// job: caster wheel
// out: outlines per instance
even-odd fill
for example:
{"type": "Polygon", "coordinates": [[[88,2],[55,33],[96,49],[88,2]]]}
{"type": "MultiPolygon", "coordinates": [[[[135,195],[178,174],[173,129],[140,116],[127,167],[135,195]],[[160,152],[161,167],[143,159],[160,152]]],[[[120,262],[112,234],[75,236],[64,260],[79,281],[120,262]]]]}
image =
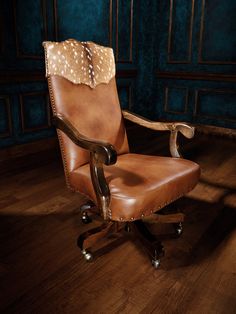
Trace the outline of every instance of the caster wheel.
{"type": "Polygon", "coordinates": [[[86,262],[91,262],[93,260],[93,256],[92,253],[86,250],[82,250],[82,253],[86,262]]]}
{"type": "Polygon", "coordinates": [[[180,237],[182,235],[183,231],[183,225],[180,221],[180,223],[174,224],[175,233],[177,237],[180,237]]]}
{"type": "Polygon", "coordinates": [[[156,269],[158,269],[160,266],[160,259],[153,259],[152,262],[153,267],[156,269]]]}
{"type": "Polygon", "coordinates": [[[87,212],[83,212],[82,215],[81,220],[83,224],[88,224],[92,222],[92,219],[88,216],[87,212]]]}

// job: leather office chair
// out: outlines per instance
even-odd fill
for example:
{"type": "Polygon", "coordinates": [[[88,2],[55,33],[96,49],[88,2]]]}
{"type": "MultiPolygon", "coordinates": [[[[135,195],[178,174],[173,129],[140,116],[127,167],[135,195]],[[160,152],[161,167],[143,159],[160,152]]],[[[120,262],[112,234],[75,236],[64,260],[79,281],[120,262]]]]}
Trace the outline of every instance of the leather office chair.
{"type": "Polygon", "coordinates": [[[177,143],[177,135],[179,131],[188,138],[192,138],[194,134],[194,129],[183,123],[169,123],[151,122],[127,111],[121,111],[117,91],[115,77],[115,64],[112,48],[100,46],[92,42],[81,42],[72,39],[62,42],[44,42],[46,65],[46,71],[55,125],[57,129],[61,150],[67,185],[71,190],[86,195],[90,201],[82,207],[82,219],[85,223],[89,221],[88,211],[97,213],[105,219],[101,227],[92,229],[80,235],[78,239],[78,244],[87,262],[93,258],[89,249],[95,245],[98,240],[109,234],[123,230],[135,232],[144,243],[155,268],[160,265],[160,258],[163,254],[163,247],[159,240],[150,232],[144,221],[173,223],[178,235],[182,232],[183,213],[161,215],[156,213],[194,188],[198,181],[200,173],[199,166],[194,162],[180,158],[177,143]],[[123,120],[124,118],[154,130],[170,131],[170,150],[172,157],[150,156],[130,153],[129,147],[123,120]]]}

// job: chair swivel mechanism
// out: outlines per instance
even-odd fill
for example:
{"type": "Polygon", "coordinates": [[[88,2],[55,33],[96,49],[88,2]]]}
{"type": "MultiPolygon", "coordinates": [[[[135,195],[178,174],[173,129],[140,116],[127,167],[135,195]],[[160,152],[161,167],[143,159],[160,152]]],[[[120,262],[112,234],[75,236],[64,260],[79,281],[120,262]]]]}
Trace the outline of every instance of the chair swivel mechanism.
{"type": "Polygon", "coordinates": [[[104,220],[102,225],[81,234],[78,239],[78,245],[87,261],[93,260],[91,251],[98,241],[114,233],[129,231],[143,243],[146,250],[150,255],[153,266],[157,268],[160,264],[160,259],[164,251],[163,246],[156,236],[151,233],[148,223],[153,222],[172,223],[178,236],[181,234],[184,215],[178,212],[162,215],[163,208],[192,190],[198,182],[200,169],[196,163],[182,158],[178,150],[177,139],[178,131],[188,138],[192,138],[194,134],[194,128],[184,123],[170,123],[152,122],[130,112],[121,110],[118,97],[115,76],[115,63],[112,49],[98,45],[92,42],[81,42],[71,39],[61,42],[44,42],[46,66],[46,75],[48,82],[50,98],[53,114],[53,121],[56,127],[62,156],[67,186],[71,190],[87,196],[88,202],[82,206],[82,221],[87,224],[90,220],[90,213],[100,215],[104,220]],[[172,157],[153,156],[130,153],[124,122],[124,118],[155,131],[170,131],[170,152],[172,157]]]}

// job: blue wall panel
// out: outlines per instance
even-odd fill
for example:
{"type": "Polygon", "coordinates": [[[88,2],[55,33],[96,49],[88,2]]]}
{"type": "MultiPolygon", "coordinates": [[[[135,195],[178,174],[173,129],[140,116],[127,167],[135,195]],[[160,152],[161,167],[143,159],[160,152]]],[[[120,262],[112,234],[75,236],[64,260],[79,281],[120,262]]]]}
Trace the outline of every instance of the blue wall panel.
{"type": "Polygon", "coordinates": [[[0,140],[0,147],[24,143],[51,136],[56,133],[50,124],[50,120],[47,85],[44,79],[45,68],[42,41],[47,40],[61,40],[72,38],[83,41],[94,41],[100,44],[113,47],[118,58],[117,70],[123,70],[119,77],[118,84],[122,108],[130,108],[133,101],[133,89],[136,75],[135,47],[134,39],[137,31],[134,14],[134,1],[132,0],[126,2],[110,0],[98,1],[92,0],[72,1],[50,0],[20,0],[3,0],[0,4],[0,74],[1,78],[0,95],[8,95],[10,111],[6,108],[5,99],[1,99],[0,106],[0,131],[2,136],[0,140]],[[10,121],[12,121],[12,129],[10,133],[6,130],[10,121]],[[10,77],[4,84],[5,76],[10,77]],[[127,69],[134,71],[126,74],[127,69]],[[122,62],[127,60],[127,65],[122,62]],[[7,36],[5,30],[9,30],[7,36]]]}
{"type": "Polygon", "coordinates": [[[1,125],[5,125],[10,122],[11,129],[10,136],[0,138],[0,146],[3,147],[15,144],[25,143],[54,135],[56,133],[50,124],[50,116],[48,102],[48,98],[46,82],[39,82],[20,83],[16,83],[0,85],[0,95],[2,95],[3,99],[0,97],[0,108],[3,103],[5,108],[0,112],[0,117],[1,125]],[[9,109],[7,112],[5,104],[9,104],[9,109]],[[2,114],[8,112],[10,116],[9,117],[2,114]],[[3,95],[4,91],[5,95],[3,95]]]}
{"type": "Polygon", "coordinates": [[[74,38],[81,41],[93,41],[99,43],[103,45],[110,45],[110,31],[109,27],[110,23],[110,0],[96,1],[98,0],[87,0],[85,1],[57,1],[57,14],[58,36],[59,40],[64,40],[70,38],[74,38]]]}
{"type": "Polygon", "coordinates": [[[46,92],[30,92],[28,93],[20,94],[21,115],[22,127],[22,131],[25,132],[35,131],[36,130],[48,128],[50,127],[50,115],[48,97],[46,92]]]}
{"type": "Polygon", "coordinates": [[[116,14],[117,12],[116,19],[117,19],[116,24],[116,61],[119,62],[132,62],[132,27],[133,18],[132,14],[133,0],[119,0],[121,1],[117,1],[116,14]]]}
{"type": "Polygon", "coordinates": [[[11,124],[12,124],[11,120],[11,116],[10,101],[8,96],[2,96],[4,95],[0,96],[0,118],[1,116],[0,123],[0,138],[12,136],[11,135],[12,131],[11,128],[11,124]]]}
{"type": "Polygon", "coordinates": [[[157,83],[158,96],[156,102],[156,106],[155,110],[157,118],[168,120],[188,121],[195,124],[204,124],[224,127],[235,128],[236,114],[236,96],[235,83],[206,81],[186,80],[160,79],[157,83]]]}
{"type": "Polygon", "coordinates": [[[120,104],[122,109],[134,110],[133,109],[133,94],[135,87],[134,89],[135,84],[134,80],[130,79],[118,79],[117,82],[118,88],[118,92],[120,104]]]}
{"type": "Polygon", "coordinates": [[[56,0],[1,0],[0,5],[0,95],[8,97],[0,99],[0,133],[8,135],[0,138],[0,147],[27,142],[54,135],[54,130],[50,125],[47,100],[47,85],[44,79],[45,66],[41,41],[46,40],[61,40],[72,38],[85,41],[90,40],[113,48],[116,59],[118,78],[118,89],[122,108],[128,108],[149,118],[175,120],[185,120],[194,123],[210,124],[232,128],[236,127],[235,107],[236,71],[236,5],[234,0],[223,1],[217,0],[168,0],[164,1],[148,0],[106,0],[102,1],[92,0],[72,0],[68,1],[56,0]]]}
{"type": "Polygon", "coordinates": [[[236,63],[236,25],[235,21],[236,13],[236,1],[207,0],[202,2],[202,12],[201,23],[202,23],[200,43],[200,61],[207,63],[236,63]]]}
{"type": "Polygon", "coordinates": [[[34,58],[42,57],[42,42],[46,37],[47,28],[46,27],[46,18],[44,15],[43,4],[43,0],[36,0],[32,1],[30,0],[26,1],[14,0],[14,14],[16,33],[15,31],[16,41],[17,56],[23,58],[31,57],[34,58]]]}
{"type": "Polygon", "coordinates": [[[155,103],[154,116],[158,118],[174,120],[181,119],[189,121],[193,123],[206,124],[231,128],[236,128],[236,119],[235,115],[236,105],[235,99],[236,81],[236,25],[235,21],[236,11],[236,4],[234,0],[223,1],[217,0],[171,0],[167,1],[160,1],[158,8],[157,14],[159,18],[156,26],[160,31],[158,40],[154,47],[154,52],[157,56],[156,70],[156,77],[153,98],[155,103]],[[183,112],[184,97],[180,90],[188,89],[187,110],[183,112]],[[173,89],[173,87],[178,88],[179,90],[173,89]],[[206,94],[203,90],[209,91],[206,94]]]}
{"type": "Polygon", "coordinates": [[[177,86],[179,87],[173,86],[175,87],[168,86],[165,90],[165,95],[164,108],[165,112],[169,113],[180,114],[185,114],[187,110],[188,100],[188,88],[177,86]]]}
{"type": "Polygon", "coordinates": [[[217,89],[200,89],[196,91],[195,106],[195,116],[205,118],[212,119],[221,120],[227,121],[228,120],[233,122],[236,118],[236,90],[224,89],[225,90],[217,89]]]}
{"type": "Polygon", "coordinates": [[[170,3],[169,29],[168,40],[168,62],[175,63],[186,63],[190,61],[191,57],[191,48],[192,34],[193,14],[192,14],[194,7],[194,1],[184,0],[171,0],[170,3]]]}

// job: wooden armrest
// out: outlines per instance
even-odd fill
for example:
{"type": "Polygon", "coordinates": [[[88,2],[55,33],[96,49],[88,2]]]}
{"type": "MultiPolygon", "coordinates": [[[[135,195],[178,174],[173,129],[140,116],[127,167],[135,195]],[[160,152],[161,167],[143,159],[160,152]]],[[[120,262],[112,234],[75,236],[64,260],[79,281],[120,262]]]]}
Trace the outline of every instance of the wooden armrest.
{"type": "Polygon", "coordinates": [[[99,141],[92,139],[89,138],[79,133],[75,126],[67,119],[62,115],[58,114],[53,116],[53,122],[54,126],[64,132],[75,144],[83,148],[88,150],[93,153],[96,154],[97,159],[104,164],[109,165],[115,164],[117,159],[117,154],[115,149],[111,144],[104,141],[99,141]]]}
{"type": "Polygon", "coordinates": [[[130,121],[138,124],[142,126],[153,130],[162,131],[169,131],[171,132],[170,139],[170,150],[172,157],[181,157],[181,155],[179,151],[178,152],[177,137],[178,132],[182,133],[184,136],[190,139],[194,136],[194,127],[188,125],[188,124],[181,122],[157,122],[149,120],[138,115],[125,110],[122,111],[124,118],[130,121]]]}
{"type": "Polygon", "coordinates": [[[194,127],[192,127],[185,123],[181,122],[157,122],[149,120],[138,115],[130,112],[126,110],[123,110],[122,112],[125,119],[126,119],[133,122],[150,129],[160,131],[180,131],[184,136],[188,138],[192,138],[194,135],[194,127]]]}
{"type": "Polygon", "coordinates": [[[110,193],[109,186],[106,181],[104,173],[103,164],[110,165],[115,164],[117,159],[117,154],[115,148],[109,143],[102,141],[98,141],[87,137],[79,133],[75,126],[67,119],[61,114],[58,114],[53,117],[53,124],[59,129],[67,135],[75,144],[81,147],[90,151],[90,172],[93,185],[96,194],[97,202],[104,219],[109,219],[110,197],[110,193]]]}

